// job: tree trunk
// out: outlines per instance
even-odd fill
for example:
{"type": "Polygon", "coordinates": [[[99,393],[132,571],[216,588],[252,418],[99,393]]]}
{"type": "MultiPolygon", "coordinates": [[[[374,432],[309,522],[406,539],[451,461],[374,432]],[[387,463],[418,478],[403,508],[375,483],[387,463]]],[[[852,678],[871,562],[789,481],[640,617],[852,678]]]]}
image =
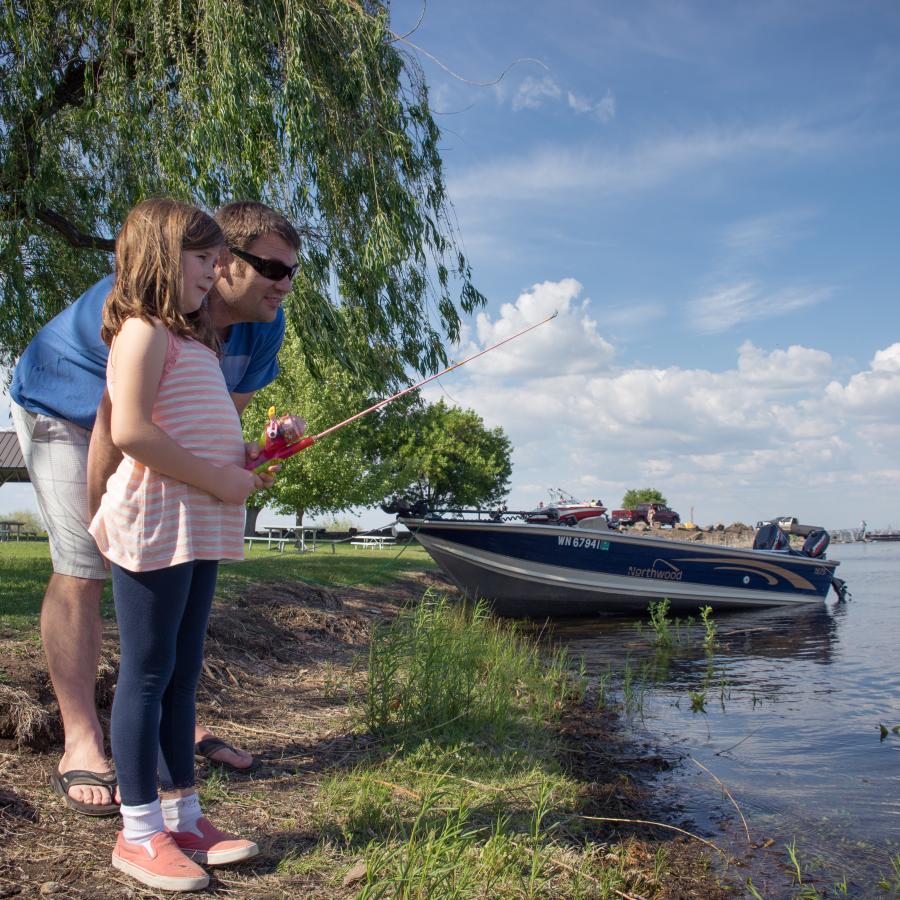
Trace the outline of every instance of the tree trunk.
{"type": "Polygon", "coordinates": [[[245,525],[244,536],[251,537],[255,535],[256,524],[258,516],[263,507],[249,506],[246,509],[245,525]]]}
{"type": "Polygon", "coordinates": [[[302,526],[304,513],[306,508],[297,508],[296,511],[296,526],[302,526]]]}

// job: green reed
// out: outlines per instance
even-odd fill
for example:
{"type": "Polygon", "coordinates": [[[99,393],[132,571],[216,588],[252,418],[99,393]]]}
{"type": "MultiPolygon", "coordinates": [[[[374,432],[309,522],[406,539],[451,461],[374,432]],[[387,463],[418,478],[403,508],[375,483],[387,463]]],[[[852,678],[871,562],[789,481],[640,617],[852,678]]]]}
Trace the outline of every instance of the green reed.
{"type": "Polygon", "coordinates": [[[650,617],[650,622],[656,636],[656,644],[662,646],[671,646],[673,641],[669,622],[667,615],[670,604],[668,598],[664,598],[650,603],[648,609],[650,617]]]}
{"type": "Polygon", "coordinates": [[[796,842],[795,836],[788,845],[784,845],[789,857],[795,873],[798,886],[803,884],[802,872],[796,842]]]}
{"type": "Polygon", "coordinates": [[[887,876],[878,882],[878,886],[884,890],[891,892],[891,896],[900,895],[900,853],[891,858],[890,861],[892,872],[887,876]]]}
{"type": "Polygon", "coordinates": [[[707,605],[700,609],[700,618],[705,630],[703,644],[705,649],[710,652],[714,649],[717,627],[712,618],[712,607],[707,605]]]}

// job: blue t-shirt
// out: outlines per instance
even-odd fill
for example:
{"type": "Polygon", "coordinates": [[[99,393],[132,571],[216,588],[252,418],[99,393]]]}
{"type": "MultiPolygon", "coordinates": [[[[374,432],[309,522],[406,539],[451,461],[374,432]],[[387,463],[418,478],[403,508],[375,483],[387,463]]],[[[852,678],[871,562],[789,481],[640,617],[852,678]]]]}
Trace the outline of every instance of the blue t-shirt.
{"type": "MultiPolygon", "coordinates": [[[[97,283],[42,328],[24,351],[15,368],[10,393],[13,400],[28,411],[67,420],[91,430],[105,386],[106,368],[109,349],[100,337],[103,305],[113,285],[111,274],[97,283]]],[[[244,323],[232,325],[223,347],[222,368],[228,390],[235,393],[250,393],[268,385],[278,374],[277,354],[284,338],[285,326],[283,310],[279,309],[273,323],[244,323]]]]}

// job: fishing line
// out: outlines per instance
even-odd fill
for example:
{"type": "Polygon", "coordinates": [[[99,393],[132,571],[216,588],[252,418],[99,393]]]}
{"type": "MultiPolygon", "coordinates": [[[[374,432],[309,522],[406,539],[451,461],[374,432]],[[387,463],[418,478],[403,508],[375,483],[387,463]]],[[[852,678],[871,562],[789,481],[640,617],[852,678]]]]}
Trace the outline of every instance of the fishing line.
{"type": "Polygon", "coordinates": [[[261,442],[262,450],[258,456],[247,464],[247,468],[260,472],[266,469],[269,463],[277,460],[286,459],[298,452],[311,446],[322,438],[371,413],[382,409],[395,400],[464,365],[520,337],[557,317],[557,310],[553,314],[538,322],[528,326],[480,351],[378,402],[348,418],[314,435],[300,438],[294,421],[290,422],[290,428],[285,424],[286,420],[295,420],[295,416],[287,416],[280,420],[274,419],[274,407],[270,411],[270,423],[271,433],[265,431],[261,442]]]}

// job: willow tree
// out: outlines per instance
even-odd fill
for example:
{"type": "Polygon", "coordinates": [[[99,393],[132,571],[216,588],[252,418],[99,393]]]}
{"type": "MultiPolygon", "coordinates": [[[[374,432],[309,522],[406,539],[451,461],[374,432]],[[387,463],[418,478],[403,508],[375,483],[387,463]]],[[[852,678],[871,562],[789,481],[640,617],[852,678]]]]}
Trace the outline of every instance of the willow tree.
{"type": "Polygon", "coordinates": [[[424,372],[444,363],[443,338],[457,338],[460,312],[470,312],[485,301],[473,286],[467,261],[459,251],[443,180],[436,128],[420,68],[390,29],[386,3],[364,0],[4,0],[0,22],[0,363],[10,363],[42,324],[109,268],[114,236],[130,205],[150,195],[169,194],[212,208],[231,199],[259,199],[281,209],[303,232],[302,270],[292,293],[288,312],[298,323],[302,352],[321,354],[357,369],[398,377],[405,365],[424,372]],[[349,333],[368,335],[364,344],[344,340],[349,333]],[[375,349],[387,345],[395,349],[387,358],[375,349]]]}

